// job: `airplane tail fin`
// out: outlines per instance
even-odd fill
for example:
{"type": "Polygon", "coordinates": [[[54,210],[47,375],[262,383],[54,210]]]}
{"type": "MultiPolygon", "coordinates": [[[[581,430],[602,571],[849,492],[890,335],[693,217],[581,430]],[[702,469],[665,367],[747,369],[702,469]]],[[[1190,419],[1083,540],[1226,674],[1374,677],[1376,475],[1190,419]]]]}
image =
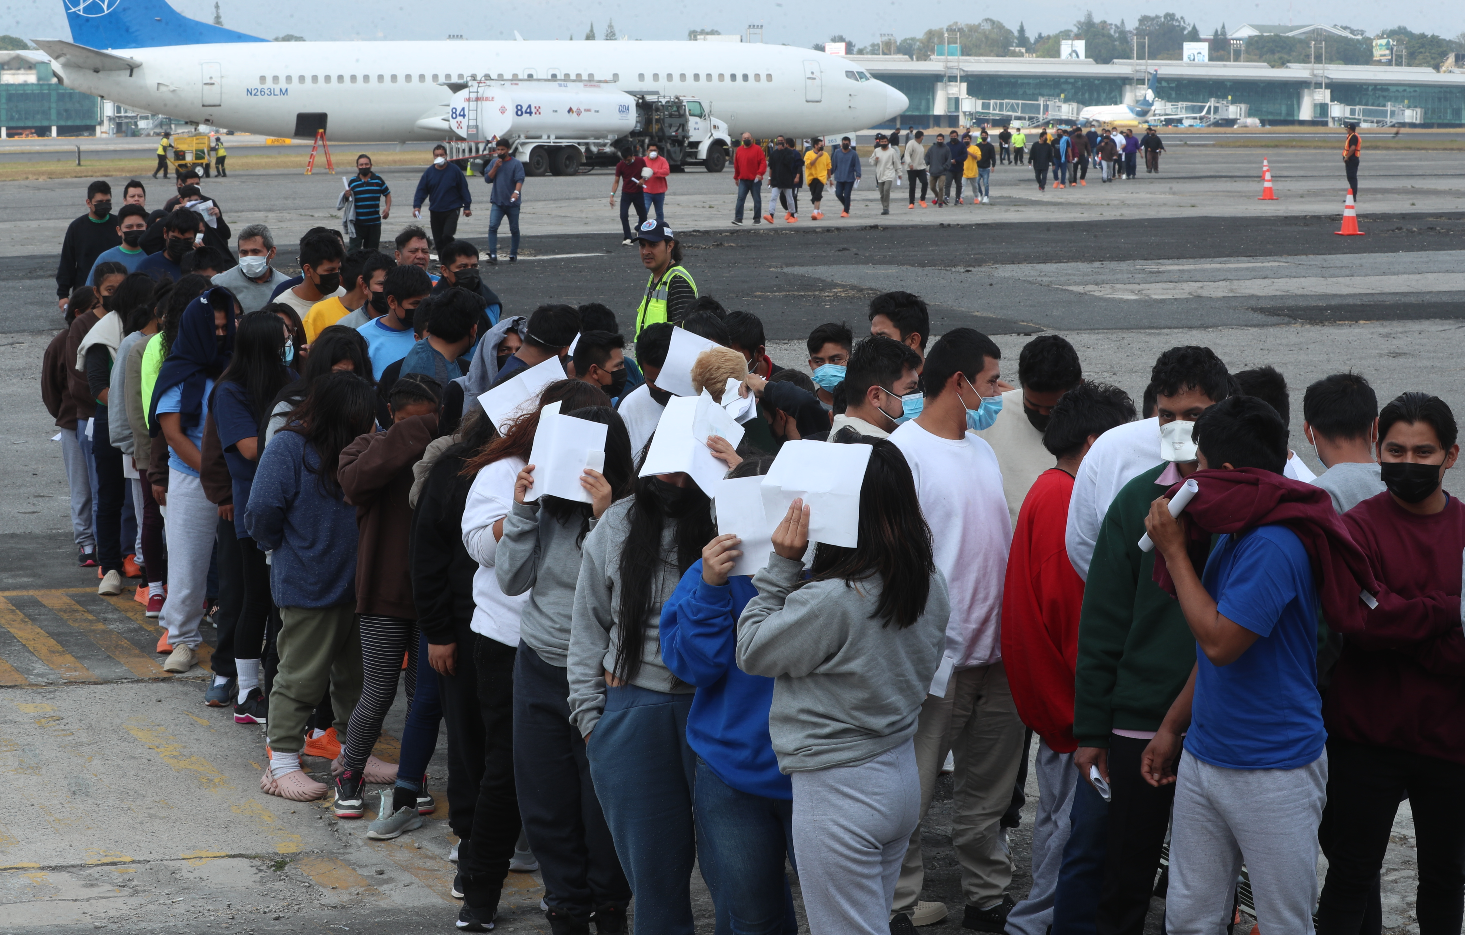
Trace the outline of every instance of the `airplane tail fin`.
{"type": "Polygon", "coordinates": [[[177,12],[164,0],[62,0],[73,40],[77,44],[100,50],[215,43],[261,42],[265,39],[188,18],[177,12]]]}

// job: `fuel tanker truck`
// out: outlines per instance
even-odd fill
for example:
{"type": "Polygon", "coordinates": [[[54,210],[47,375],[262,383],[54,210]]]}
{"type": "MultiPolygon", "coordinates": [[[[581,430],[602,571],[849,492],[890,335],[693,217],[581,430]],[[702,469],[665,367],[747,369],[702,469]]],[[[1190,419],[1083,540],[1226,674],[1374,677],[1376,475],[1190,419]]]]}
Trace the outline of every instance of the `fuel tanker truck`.
{"type": "Polygon", "coordinates": [[[656,93],[627,92],[601,82],[538,80],[479,80],[448,85],[455,93],[444,114],[425,117],[417,126],[441,128],[447,138],[450,157],[481,172],[498,140],[507,140],[529,176],[576,174],[582,166],[612,167],[620,158],[620,149],[634,145],[640,153],[653,142],[676,172],[697,164],[712,172],[723,172],[732,151],[726,123],[711,117],[703,101],[686,97],[667,97],[656,93]]]}

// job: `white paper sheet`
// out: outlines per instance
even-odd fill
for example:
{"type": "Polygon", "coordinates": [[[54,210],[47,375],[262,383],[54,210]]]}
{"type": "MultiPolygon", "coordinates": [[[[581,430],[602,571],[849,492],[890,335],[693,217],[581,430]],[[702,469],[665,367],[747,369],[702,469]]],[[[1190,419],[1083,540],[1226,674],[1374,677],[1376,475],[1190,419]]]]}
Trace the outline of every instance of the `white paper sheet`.
{"type": "Polygon", "coordinates": [[[832,445],[817,441],[797,440],[784,443],[768,473],[761,479],[765,513],[777,526],[795,498],[803,498],[810,508],[809,541],[851,548],[857,546],[860,491],[872,448],[868,445],[832,445]]]}
{"type": "Polygon", "coordinates": [[[665,362],[655,381],[655,385],[660,389],[682,397],[695,397],[697,392],[691,381],[691,369],[697,358],[703,351],[720,346],[713,342],[674,326],[665,362]]]}
{"type": "MultiPolygon", "coordinates": [[[[1198,485],[1196,481],[1188,478],[1169,502],[1168,507],[1169,512],[1172,517],[1178,517],[1198,491],[1198,485]]],[[[1137,543],[1142,552],[1148,552],[1154,550],[1154,544],[1147,531],[1137,543]]]]}
{"type": "Polygon", "coordinates": [[[214,202],[211,200],[205,200],[189,206],[191,210],[200,215],[208,227],[213,228],[217,228],[218,218],[210,213],[210,209],[214,207],[214,202]]]}
{"type": "Polygon", "coordinates": [[[640,476],[681,472],[689,474],[708,497],[716,496],[716,486],[725,476],[728,469],[725,463],[713,456],[705,441],[711,435],[721,436],[736,448],[745,432],[704,390],[700,396],[673,397],[665,407],[654,434],[640,476]]]}
{"type": "Polygon", "coordinates": [[[564,368],[557,358],[552,358],[520,372],[512,378],[480,395],[478,401],[495,426],[502,432],[509,422],[532,409],[543,389],[552,383],[565,379],[564,368]]]}
{"type": "Polygon", "coordinates": [[[756,398],[751,392],[745,397],[739,396],[739,390],[743,382],[733,378],[728,378],[722,397],[722,407],[738,424],[743,424],[751,420],[757,415],[756,398]]]}
{"type": "Polygon", "coordinates": [[[593,499],[580,483],[584,471],[587,467],[603,471],[607,425],[560,414],[561,402],[555,402],[543,407],[528,463],[534,465],[534,483],[525,496],[526,501],[534,501],[546,495],[589,504],[593,499]]]}
{"type": "Polygon", "coordinates": [[[715,498],[718,535],[731,533],[739,536],[742,542],[738,547],[742,554],[729,573],[733,575],[752,575],[767,565],[772,550],[771,535],[777,524],[768,522],[764,509],[761,488],[762,476],[726,479],[717,482],[715,498]]]}

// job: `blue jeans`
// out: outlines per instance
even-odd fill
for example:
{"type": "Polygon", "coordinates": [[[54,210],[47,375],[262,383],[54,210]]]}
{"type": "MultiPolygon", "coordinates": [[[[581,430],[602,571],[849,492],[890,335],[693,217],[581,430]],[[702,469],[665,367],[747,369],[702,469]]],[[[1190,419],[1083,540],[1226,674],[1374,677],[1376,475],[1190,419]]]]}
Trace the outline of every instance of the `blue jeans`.
{"type": "Polygon", "coordinates": [[[686,723],[693,695],[664,693],[632,686],[607,687],[604,711],[585,745],[593,783],[635,901],[635,935],[694,935],[694,923],[690,903],[690,880],[696,851],[692,801],[696,758],[686,740],[686,723]]]}
{"type": "Polygon", "coordinates": [[[854,189],[855,181],[837,181],[835,185],[836,195],[845,212],[851,211],[851,196],[854,189]]]}
{"type": "Polygon", "coordinates": [[[1108,805],[1084,777],[1079,776],[1070,816],[1070,837],[1064,849],[1062,863],[1055,892],[1052,923],[1049,935],[1096,935],[1096,918],[1104,881],[1104,867],[1107,854],[1108,805]]]}
{"type": "Polygon", "coordinates": [[[395,785],[418,791],[422,791],[425,772],[436,746],[443,713],[441,704],[437,674],[428,663],[428,641],[425,633],[420,633],[416,658],[417,670],[414,692],[412,696],[400,745],[398,778],[395,785]]]}
{"type": "Polygon", "coordinates": [[[1068,165],[1066,161],[1059,161],[1056,165],[1058,183],[1066,185],[1068,180],[1068,165]]]}
{"type": "Polygon", "coordinates": [[[644,202],[648,216],[654,207],[656,218],[658,222],[664,222],[664,206],[665,192],[657,193],[647,193],[643,192],[644,202]]]}
{"type": "Polygon", "coordinates": [[[762,213],[762,180],[743,179],[738,181],[738,191],[735,212],[735,220],[742,221],[744,216],[744,206],[747,195],[751,193],[753,200],[753,216],[758,219],[762,213]]]}
{"type": "Polygon", "coordinates": [[[519,223],[520,203],[515,203],[507,206],[491,204],[490,209],[489,232],[489,253],[492,258],[497,256],[497,248],[498,230],[501,222],[506,216],[509,221],[511,238],[510,251],[510,257],[517,257],[520,238],[519,223]]]}
{"type": "Polygon", "coordinates": [[[976,188],[978,197],[986,197],[990,195],[990,177],[991,169],[990,168],[979,168],[976,183],[976,188]]]}
{"type": "Polygon", "coordinates": [[[785,856],[792,858],[792,801],[752,795],[727,786],[705,762],[698,757],[694,795],[699,865],[715,903],[717,935],[795,935],[798,931],[791,894],[784,871],[785,856]]]}

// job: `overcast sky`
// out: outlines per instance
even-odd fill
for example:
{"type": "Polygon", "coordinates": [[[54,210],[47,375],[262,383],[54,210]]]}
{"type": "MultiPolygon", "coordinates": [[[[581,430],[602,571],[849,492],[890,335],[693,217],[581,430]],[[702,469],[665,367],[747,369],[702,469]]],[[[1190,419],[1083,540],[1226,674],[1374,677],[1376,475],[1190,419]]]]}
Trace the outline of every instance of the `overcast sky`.
{"type": "MultiPolygon", "coordinates": [[[[469,39],[513,39],[515,29],[526,39],[582,39],[592,20],[598,37],[603,35],[607,18],[614,18],[617,33],[639,39],[684,39],[688,29],[699,28],[738,34],[751,22],[763,23],[765,42],[807,46],[839,33],[860,44],[873,43],[882,32],[905,38],[940,26],[943,11],[972,22],[996,10],[976,6],[958,14],[958,8],[893,0],[851,0],[825,4],[772,0],[744,0],[738,3],[682,4],[659,2],[632,5],[608,0],[498,0],[494,3],[410,2],[403,0],[219,0],[227,27],[267,38],[290,32],[312,40],[393,38],[438,39],[457,32],[469,39]]],[[[1398,25],[1451,38],[1465,31],[1465,3],[1458,0],[1410,0],[1384,5],[1372,0],[1331,0],[1327,2],[1223,0],[1127,4],[1098,4],[1061,0],[1025,10],[1021,17],[1030,34],[1065,29],[1092,8],[1097,18],[1123,19],[1131,26],[1140,14],[1172,11],[1196,23],[1205,35],[1223,23],[1232,30],[1247,22],[1340,24],[1371,31],[1398,25]]],[[[70,38],[62,0],[7,0],[0,14],[0,32],[28,38],[70,38]]],[[[211,21],[214,0],[172,0],[172,5],[186,16],[211,21]]],[[[996,16],[1015,31],[1018,17],[996,16]]]]}

